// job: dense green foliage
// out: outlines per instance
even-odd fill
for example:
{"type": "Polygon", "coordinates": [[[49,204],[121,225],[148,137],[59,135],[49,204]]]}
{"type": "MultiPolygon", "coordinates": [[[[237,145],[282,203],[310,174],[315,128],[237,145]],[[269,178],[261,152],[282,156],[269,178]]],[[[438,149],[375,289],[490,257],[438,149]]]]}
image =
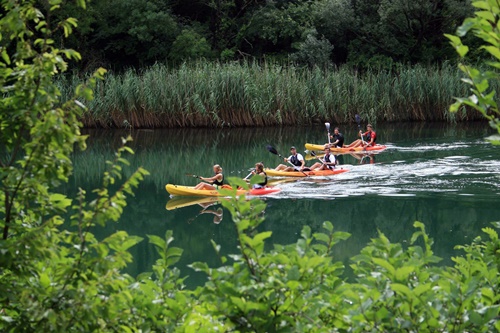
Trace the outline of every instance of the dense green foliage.
{"type": "MultiPolygon", "coordinates": [[[[194,263],[192,267],[207,274],[209,281],[193,292],[184,290],[178,270],[173,267],[183,250],[170,246],[173,233],[167,232],[164,239],[150,235],[149,240],[157,249],[159,258],[151,271],[135,278],[120,272],[131,259],[128,249],[138,242],[138,238],[119,231],[104,239],[96,239],[90,230],[118,220],[125,204],[126,197],[147,172],[140,168],[114,192],[108,188],[120,179],[121,165],[127,163],[121,154],[130,150],[125,146],[119,149],[103,176],[103,186],[94,192],[94,199],[88,202],[82,190],[74,201],[57,192],[57,187],[71,172],[70,154],[75,143],[85,144],[76,119],[82,111],[82,101],[93,96],[88,86],[78,86],[75,98],[61,104],[59,91],[52,81],[54,75],[68,67],[64,58],[80,58],[75,51],[57,48],[50,37],[59,29],[68,35],[76,24],[72,19],[48,20],[49,14],[59,9],[60,0],[49,0],[45,9],[33,6],[33,1],[2,0],[0,80],[3,97],[0,106],[0,143],[3,150],[0,168],[0,214],[3,234],[0,243],[0,330],[7,332],[122,332],[176,331],[180,332],[277,331],[315,332],[324,331],[356,332],[373,331],[404,331],[489,332],[500,329],[499,314],[499,256],[500,242],[497,232],[485,227],[486,240],[479,238],[461,249],[465,255],[455,257],[453,267],[436,266],[438,259],[432,253],[432,243],[420,222],[414,223],[417,229],[408,247],[392,243],[381,233],[351,261],[356,281],[350,284],[341,278],[342,265],[333,258],[331,250],[337,242],[347,238],[348,234],[335,232],[331,223],[324,222],[324,232],[312,233],[306,226],[295,244],[266,249],[265,240],[270,236],[268,232],[257,232],[265,205],[258,200],[247,201],[239,197],[223,204],[231,211],[240,252],[228,258],[221,257],[221,266],[212,268],[202,263],[194,263]]],[[[89,83],[91,87],[104,72],[100,69],[89,83]]],[[[247,186],[241,181],[234,180],[238,185],[247,186]]]]}
{"type": "MultiPolygon", "coordinates": [[[[83,125],[91,127],[143,127],[147,128],[170,127],[185,127],[260,126],[308,124],[329,121],[336,123],[354,122],[354,114],[359,114],[368,121],[456,121],[481,119],[480,115],[472,110],[462,109],[460,113],[450,114],[447,109],[455,97],[467,94],[467,85],[460,81],[461,72],[453,66],[445,65],[441,67],[415,66],[399,66],[390,71],[369,70],[362,73],[351,70],[346,66],[333,70],[325,71],[318,68],[306,70],[293,66],[246,64],[226,64],[202,62],[195,65],[185,65],[172,70],[163,65],[157,65],[141,71],[129,70],[122,74],[110,74],[105,82],[99,83],[94,100],[82,117],[83,125]]],[[[73,86],[79,83],[78,77],[74,76],[59,83],[69,94],[73,86]]]]}
{"type": "Polygon", "coordinates": [[[156,62],[175,64],[201,57],[209,59],[230,60],[253,60],[272,59],[284,62],[293,61],[301,64],[326,66],[330,64],[348,63],[365,68],[371,66],[388,68],[395,62],[431,64],[455,58],[455,54],[444,38],[443,33],[452,33],[464,18],[473,12],[469,0],[429,0],[425,1],[403,0],[394,1],[378,0],[296,0],[292,1],[236,0],[111,0],[89,2],[87,11],[77,11],[70,4],[65,11],[76,16],[82,28],[64,44],[82,49],[84,60],[80,69],[91,69],[100,64],[113,69],[151,65],[156,62]]]}
{"type": "MultiPolygon", "coordinates": [[[[469,85],[472,95],[467,98],[459,98],[450,108],[450,112],[456,112],[464,106],[470,107],[480,112],[500,134],[500,110],[497,103],[497,88],[496,83],[500,77],[498,70],[500,67],[500,32],[498,25],[500,18],[500,6],[498,2],[489,0],[491,1],[477,1],[473,4],[477,9],[474,17],[466,19],[463,24],[457,31],[458,36],[451,35],[447,35],[460,56],[464,59],[469,53],[469,47],[463,44],[460,38],[465,36],[471,31],[481,42],[480,49],[485,50],[489,56],[489,61],[486,62],[489,69],[485,71],[466,64],[461,64],[460,68],[467,77],[464,81],[469,85]]],[[[495,144],[500,145],[500,136],[494,136],[489,139],[495,144]]]]}

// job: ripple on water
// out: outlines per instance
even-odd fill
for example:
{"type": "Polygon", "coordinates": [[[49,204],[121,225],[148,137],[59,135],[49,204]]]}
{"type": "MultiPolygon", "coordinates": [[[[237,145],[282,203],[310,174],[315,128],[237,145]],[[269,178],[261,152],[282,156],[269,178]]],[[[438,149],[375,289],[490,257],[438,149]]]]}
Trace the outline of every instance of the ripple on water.
{"type": "MultiPolygon", "coordinates": [[[[388,162],[383,163],[351,166],[349,172],[330,177],[310,178],[282,185],[281,196],[293,198],[335,198],[366,195],[372,194],[384,196],[403,197],[410,197],[418,195],[449,194],[460,195],[461,197],[481,195],[485,191],[497,192],[500,187],[500,160],[482,160],[466,154],[416,160],[388,162]]],[[[456,143],[455,145],[439,144],[406,149],[427,150],[432,149],[437,150],[446,149],[451,151],[455,147],[465,148],[473,146],[467,143],[456,143]]],[[[399,146],[394,149],[406,150],[399,146]]]]}

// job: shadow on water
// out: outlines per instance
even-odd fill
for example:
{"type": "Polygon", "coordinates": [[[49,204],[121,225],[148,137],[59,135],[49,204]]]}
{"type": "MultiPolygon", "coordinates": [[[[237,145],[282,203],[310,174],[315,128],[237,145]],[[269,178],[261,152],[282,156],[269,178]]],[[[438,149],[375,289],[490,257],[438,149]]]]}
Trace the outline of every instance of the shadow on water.
{"type": "MultiPolygon", "coordinates": [[[[266,219],[260,229],[274,232],[270,243],[288,244],[296,241],[303,226],[308,225],[315,231],[319,231],[324,220],[332,221],[336,230],[351,232],[352,238],[335,246],[335,257],[345,263],[381,231],[393,241],[408,244],[414,230],[412,226],[415,219],[424,222],[429,233],[435,240],[435,253],[449,263],[455,245],[470,242],[489,222],[500,220],[500,208],[497,203],[500,192],[500,153],[482,139],[492,133],[486,125],[474,123],[456,125],[419,123],[415,124],[382,124],[376,128],[380,143],[387,143],[389,149],[379,154],[369,155],[341,156],[343,164],[352,165],[351,171],[332,177],[280,180],[281,193],[267,198],[266,219]]],[[[217,199],[204,199],[170,198],[164,187],[166,183],[193,185],[198,181],[184,174],[211,175],[211,164],[218,163],[222,165],[226,176],[244,177],[257,160],[271,167],[282,161],[264,148],[270,143],[284,155],[288,154],[290,145],[301,147],[305,142],[322,143],[327,140],[324,126],[312,128],[183,129],[132,131],[132,146],[136,153],[129,158],[131,166],[123,169],[126,177],[141,165],[151,172],[128,203],[120,223],[108,225],[105,230],[96,231],[98,236],[103,237],[114,230],[125,230],[130,234],[144,237],[148,234],[163,236],[168,228],[174,231],[175,245],[184,249],[184,255],[178,265],[184,275],[191,275],[187,283],[190,288],[202,283],[203,278],[185,266],[195,261],[206,261],[212,266],[218,265],[210,240],[220,243],[224,254],[236,252],[235,231],[229,213],[222,208],[217,199]]],[[[75,173],[66,191],[71,195],[80,187],[89,190],[98,187],[106,160],[111,160],[121,137],[128,135],[127,131],[91,130],[87,151],[74,153],[75,173]]],[[[145,241],[132,249],[135,261],[127,270],[134,275],[149,270],[157,257],[153,247],[145,241]]],[[[342,129],[347,142],[355,139],[357,128],[355,124],[342,129]]]]}

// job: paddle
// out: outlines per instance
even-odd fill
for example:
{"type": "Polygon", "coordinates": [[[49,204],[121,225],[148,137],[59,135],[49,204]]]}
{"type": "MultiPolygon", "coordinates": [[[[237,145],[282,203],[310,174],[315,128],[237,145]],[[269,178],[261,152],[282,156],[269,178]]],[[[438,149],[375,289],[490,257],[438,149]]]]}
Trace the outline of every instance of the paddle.
{"type": "Polygon", "coordinates": [[[361,138],[363,144],[364,146],[365,142],[363,138],[360,122],[361,120],[359,115],[357,113],[355,116],[355,119],[357,123],[361,138]]]}
{"type": "MultiPolygon", "coordinates": [[[[310,154],[312,154],[310,155],[315,157],[324,165],[326,165],[326,163],[324,159],[322,159],[318,156],[317,156],[312,150],[310,154]]],[[[337,164],[336,158],[335,160],[335,164],[337,164]]],[[[331,156],[333,156],[332,154],[331,156]]],[[[334,167],[335,169],[335,166],[334,167]]]]}
{"type": "Polygon", "coordinates": [[[201,177],[200,176],[188,173],[187,173],[184,175],[191,177],[201,179],[201,177]]]}
{"type": "Polygon", "coordinates": [[[327,128],[328,137],[328,141],[329,147],[331,147],[330,134],[330,124],[329,122],[325,122],[326,130],[327,128]]]}
{"type": "Polygon", "coordinates": [[[254,171],[255,173],[255,169],[251,169],[253,170],[244,178],[242,179],[247,180],[253,173],[254,171]]]}
{"type": "MultiPolygon", "coordinates": [[[[283,159],[286,159],[272,146],[267,144],[266,149],[273,154],[278,156],[283,159]]],[[[308,176],[305,172],[298,169],[298,167],[293,164],[289,161],[287,159],[287,161],[296,171],[300,171],[302,173],[307,177],[308,176]]]]}

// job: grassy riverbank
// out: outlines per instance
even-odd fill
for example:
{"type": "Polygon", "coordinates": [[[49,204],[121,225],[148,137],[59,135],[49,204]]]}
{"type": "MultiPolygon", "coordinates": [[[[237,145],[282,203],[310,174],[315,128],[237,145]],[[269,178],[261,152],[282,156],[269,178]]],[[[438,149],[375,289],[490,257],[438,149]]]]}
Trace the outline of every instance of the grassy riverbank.
{"type": "MultiPolygon", "coordinates": [[[[262,126],[305,124],[327,121],[338,123],[353,122],[356,112],[369,121],[456,121],[480,119],[480,115],[473,111],[464,111],[452,116],[447,110],[455,96],[468,96],[468,87],[459,79],[463,76],[455,66],[445,65],[440,68],[416,66],[401,67],[391,72],[371,71],[360,73],[346,67],[323,71],[318,69],[310,70],[274,65],[201,63],[172,70],[162,65],[157,65],[139,72],[130,70],[122,74],[109,74],[105,82],[100,83],[95,93],[95,100],[90,103],[82,119],[85,127],[123,127],[130,126],[138,128],[183,127],[262,126]]],[[[59,82],[64,95],[80,80],[75,76],[59,82]]]]}

